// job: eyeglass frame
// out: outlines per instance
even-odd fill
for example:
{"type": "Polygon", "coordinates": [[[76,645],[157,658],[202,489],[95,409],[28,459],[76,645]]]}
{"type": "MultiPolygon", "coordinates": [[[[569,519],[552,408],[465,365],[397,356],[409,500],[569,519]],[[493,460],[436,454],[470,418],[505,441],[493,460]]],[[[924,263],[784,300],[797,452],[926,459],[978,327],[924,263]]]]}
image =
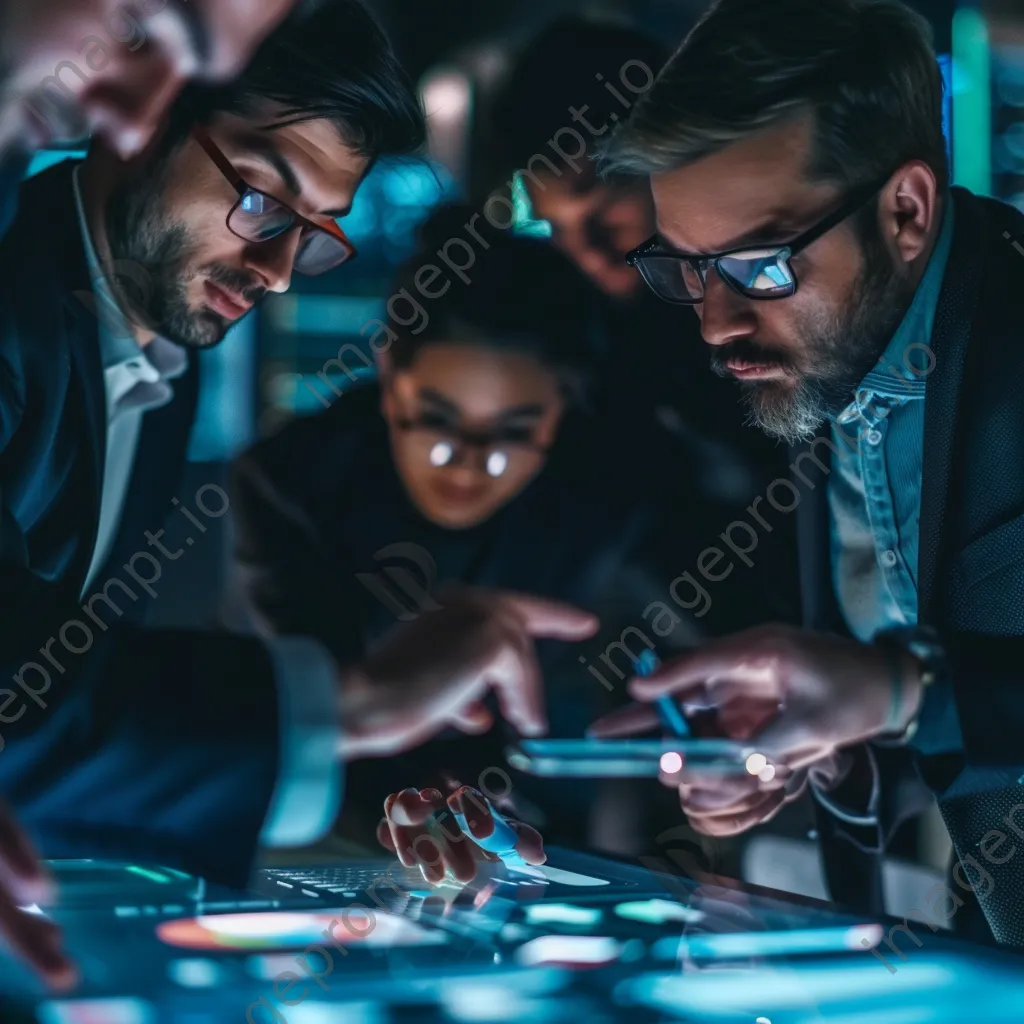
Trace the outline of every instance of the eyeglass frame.
{"type": "MultiPolygon", "coordinates": [[[[453,445],[453,459],[469,448],[482,452],[486,456],[499,452],[509,456],[511,450],[519,450],[543,457],[547,456],[551,447],[531,441],[502,441],[495,436],[495,432],[475,431],[453,426],[439,426],[423,424],[419,419],[404,417],[397,418],[396,427],[404,433],[436,434],[453,445]]],[[[437,468],[445,468],[454,464],[449,462],[437,468]]]]}
{"type": "MultiPolygon", "coordinates": [[[[264,191],[251,186],[234,167],[203,127],[194,126],[191,133],[193,137],[214,163],[239,196],[226,214],[225,224],[235,236],[254,244],[260,244],[279,238],[298,224],[331,235],[344,245],[348,255],[328,270],[335,269],[358,256],[357,249],[344,232],[332,219],[326,218],[320,223],[296,211],[291,205],[264,191]],[[256,240],[248,238],[233,229],[230,224],[231,218],[249,193],[265,196],[287,210],[294,219],[289,225],[276,234],[264,239],[256,240]]],[[[307,274],[303,276],[319,276],[319,274],[307,274]]]]}
{"type": "Polygon", "coordinates": [[[721,280],[735,293],[752,301],[775,301],[792,297],[798,291],[799,279],[788,261],[851,216],[881,192],[890,179],[891,173],[881,181],[855,189],[836,209],[792,240],[777,246],[747,244],[716,253],[702,254],[656,251],[659,243],[658,236],[653,236],[626,255],[626,263],[638,269],[644,280],[658,298],[670,304],[691,306],[701,304],[705,297],[707,272],[713,267],[721,280]],[[745,292],[718,268],[719,261],[730,256],[759,249],[776,250],[776,257],[784,259],[793,282],[792,290],[782,295],[752,295],[745,292]],[[652,256],[705,265],[703,273],[699,265],[693,268],[701,280],[703,291],[699,299],[666,299],[649,281],[640,262],[643,258],[652,256]]]}

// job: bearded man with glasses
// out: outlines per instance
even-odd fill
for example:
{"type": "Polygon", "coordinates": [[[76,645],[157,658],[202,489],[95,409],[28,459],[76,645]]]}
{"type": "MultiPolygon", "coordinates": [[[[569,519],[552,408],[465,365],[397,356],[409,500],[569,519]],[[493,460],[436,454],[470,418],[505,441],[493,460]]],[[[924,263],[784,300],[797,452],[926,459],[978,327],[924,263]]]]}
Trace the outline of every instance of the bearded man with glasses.
{"type": "MultiPolygon", "coordinates": [[[[898,0],[719,0],[689,35],[607,148],[606,168],[651,176],[658,233],[627,258],[661,299],[694,309],[715,370],[738,381],[755,424],[792,447],[790,471],[748,508],[751,535],[767,532],[779,517],[798,521],[803,628],[767,626],[713,642],[634,685],[642,703],[665,693],[718,705],[722,727],[765,752],[775,772],[707,783],[682,770],[669,776],[694,827],[710,835],[737,835],[767,820],[811,786],[817,807],[832,897],[877,913],[883,906],[879,858],[898,824],[936,799],[960,860],[948,888],[937,885],[927,897],[953,928],[1024,947],[1024,862],[998,846],[1016,835],[1024,807],[1024,451],[1024,262],[1013,243],[1024,237],[1024,217],[1013,208],[950,185],[942,123],[943,83],[926,22],[898,0]]],[[[649,703],[595,727],[603,734],[628,732],[655,720],[649,703]]]]}

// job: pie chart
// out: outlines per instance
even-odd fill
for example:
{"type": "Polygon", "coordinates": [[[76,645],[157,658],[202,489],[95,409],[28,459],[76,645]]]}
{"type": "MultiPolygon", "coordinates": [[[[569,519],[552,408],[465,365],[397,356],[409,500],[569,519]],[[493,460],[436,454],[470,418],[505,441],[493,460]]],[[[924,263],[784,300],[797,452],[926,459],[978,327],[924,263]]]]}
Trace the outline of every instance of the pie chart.
{"type": "Polygon", "coordinates": [[[347,908],[331,912],[310,913],[306,912],[250,913],[201,916],[171,920],[159,924],[156,929],[157,937],[167,945],[189,950],[255,952],[298,949],[303,950],[311,946],[341,946],[386,947],[444,944],[445,936],[427,931],[414,922],[383,912],[347,908]]]}

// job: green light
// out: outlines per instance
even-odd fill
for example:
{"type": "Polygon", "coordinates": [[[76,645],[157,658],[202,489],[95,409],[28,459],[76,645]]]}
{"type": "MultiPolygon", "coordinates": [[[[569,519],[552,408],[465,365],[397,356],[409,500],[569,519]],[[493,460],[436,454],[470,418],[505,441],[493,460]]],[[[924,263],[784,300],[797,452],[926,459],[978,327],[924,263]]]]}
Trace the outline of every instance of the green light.
{"type": "Polygon", "coordinates": [[[987,26],[984,16],[975,9],[964,7],[956,11],[952,24],[953,54],[953,165],[955,182],[983,195],[991,194],[991,117],[990,50],[987,26]]]}
{"type": "Polygon", "coordinates": [[[137,866],[129,865],[125,867],[126,871],[140,876],[152,881],[162,884],[167,884],[171,881],[168,877],[152,870],[137,866]]]}
{"type": "Polygon", "coordinates": [[[552,234],[551,224],[547,221],[534,219],[531,200],[521,175],[517,172],[513,177],[511,194],[514,214],[513,231],[516,235],[550,238],[552,234]]]}

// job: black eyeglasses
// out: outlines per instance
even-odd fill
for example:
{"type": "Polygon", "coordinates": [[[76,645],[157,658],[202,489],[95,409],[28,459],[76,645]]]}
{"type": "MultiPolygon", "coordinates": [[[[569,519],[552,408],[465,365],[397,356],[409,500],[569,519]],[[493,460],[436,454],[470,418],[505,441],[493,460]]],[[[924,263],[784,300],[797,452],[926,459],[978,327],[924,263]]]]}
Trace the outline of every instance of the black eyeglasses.
{"type": "Polygon", "coordinates": [[[227,214],[227,227],[237,236],[251,242],[264,242],[279,236],[297,224],[301,227],[303,234],[294,262],[294,270],[306,276],[319,275],[353,258],[357,250],[334,220],[325,218],[315,221],[301,215],[280,201],[249,186],[234,168],[203,128],[194,127],[192,135],[236,191],[238,199],[227,214]]]}
{"type": "Polygon", "coordinates": [[[396,426],[416,439],[421,457],[436,469],[462,464],[468,450],[475,450],[483,454],[483,467],[489,477],[496,478],[502,476],[511,465],[520,469],[533,464],[547,453],[546,447],[535,443],[532,428],[508,427],[489,432],[476,432],[462,429],[427,412],[414,419],[400,418],[396,426]]]}
{"type": "Polygon", "coordinates": [[[785,245],[740,247],[715,254],[700,255],[663,251],[656,236],[627,254],[626,262],[639,270],[645,281],[658,297],[672,304],[694,305],[703,302],[707,275],[712,267],[729,288],[746,298],[761,300],[785,298],[796,293],[798,283],[790,262],[793,257],[853,214],[878,194],[889,179],[888,175],[884,180],[853,191],[839,207],[812,227],[785,245]]]}

